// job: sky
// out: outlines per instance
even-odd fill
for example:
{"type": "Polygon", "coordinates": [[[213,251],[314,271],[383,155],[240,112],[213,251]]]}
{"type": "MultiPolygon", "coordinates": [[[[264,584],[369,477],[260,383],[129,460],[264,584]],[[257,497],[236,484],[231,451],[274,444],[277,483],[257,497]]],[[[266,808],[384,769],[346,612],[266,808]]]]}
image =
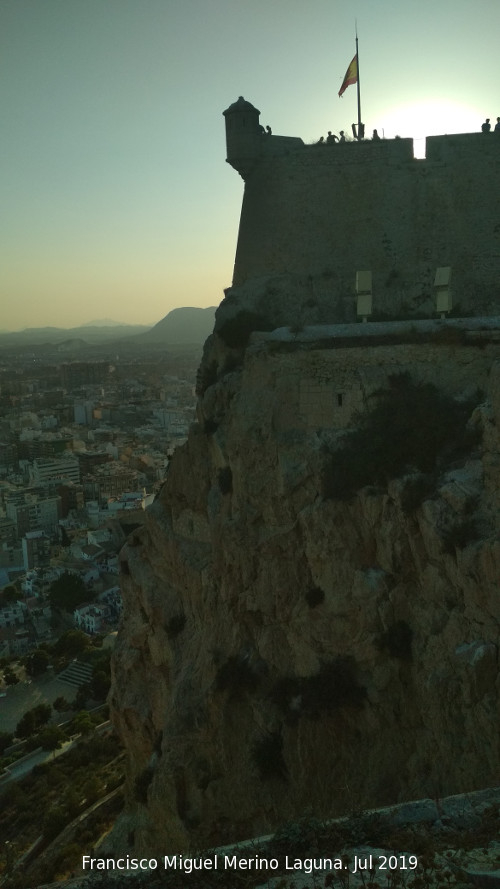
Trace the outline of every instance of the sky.
{"type": "Polygon", "coordinates": [[[362,117],[369,135],[375,127],[382,136],[414,136],[417,154],[422,151],[424,135],[478,131],[485,117],[500,117],[500,68],[498,62],[499,0],[327,0],[0,0],[0,331],[43,326],[71,327],[97,319],[153,325],[175,307],[218,305],[231,282],[244,182],[225,161],[224,110],[242,95],[261,111],[261,122],[278,135],[300,136],[306,143],[349,127],[357,119],[356,86],[350,86],[340,100],[337,93],[355,50],[355,23],[357,19],[362,117]]]}

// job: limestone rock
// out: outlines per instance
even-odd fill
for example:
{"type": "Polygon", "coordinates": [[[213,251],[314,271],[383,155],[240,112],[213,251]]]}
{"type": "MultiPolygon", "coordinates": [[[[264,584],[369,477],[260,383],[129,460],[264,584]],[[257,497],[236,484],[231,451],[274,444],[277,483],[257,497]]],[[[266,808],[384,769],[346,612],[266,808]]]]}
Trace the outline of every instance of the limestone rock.
{"type": "Polygon", "coordinates": [[[367,348],[296,340],[292,350],[269,335],[254,337],[246,350],[227,348],[215,334],[205,348],[197,419],[185,446],[176,451],[162,492],[122,552],[124,615],[115,650],[111,716],[128,752],[127,824],[135,824],[128,837],[137,852],[160,855],[190,848],[204,848],[265,833],[310,809],[320,818],[422,797],[433,799],[494,784],[499,765],[498,580],[500,575],[498,433],[490,419],[498,410],[498,374],[489,374],[500,347],[405,344],[367,348]],[[325,450],[337,444],[387,376],[404,368],[420,380],[438,380],[450,394],[461,395],[473,379],[484,388],[484,405],[474,416],[483,431],[483,447],[460,466],[444,468],[435,487],[413,510],[404,507],[405,478],[362,489],[350,500],[325,499],[321,486],[325,450]],[[444,530],[473,518],[476,536],[444,542],[444,530]]]}

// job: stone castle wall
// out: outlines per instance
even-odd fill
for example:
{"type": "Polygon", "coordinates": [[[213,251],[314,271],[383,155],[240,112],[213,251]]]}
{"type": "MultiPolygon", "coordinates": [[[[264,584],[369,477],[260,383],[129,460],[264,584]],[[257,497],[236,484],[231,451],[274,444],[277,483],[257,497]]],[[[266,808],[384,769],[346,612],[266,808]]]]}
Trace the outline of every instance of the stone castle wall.
{"type": "Polygon", "coordinates": [[[469,134],[428,138],[426,160],[413,159],[412,140],[402,139],[308,146],[297,143],[280,155],[273,147],[275,137],[263,138],[252,171],[247,172],[232,289],[266,277],[290,282],[307,279],[310,298],[332,303],[331,321],[355,320],[354,285],[356,270],[373,270],[374,312],[397,316],[420,313],[429,318],[435,308],[433,285],[436,267],[451,266],[453,302],[458,314],[496,314],[500,306],[500,207],[497,195],[500,184],[500,139],[493,134],[469,134]]]}
{"type": "Polygon", "coordinates": [[[247,351],[246,385],[256,393],[265,391],[274,393],[274,410],[271,424],[277,435],[291,431],[332,430],[348,429],[352,425],[357,414],[374,405],[371,398],[376,392],[388,388],[390,376],[408,373],[415,382],[437,384],[446,395],[457,398],[470,398],[479,390],[486,391],[492,365],[500,359],[500,342],[494,342],[470,345],[439,341],[439,334],[434,341],[420,342],[380,343],[376,345],[358,345],[354,341],[339,348],[333,333],[330,343],[327,338],[305,344],[297,334],[293,344],[281,341],[272,335],[259,334],[254,337],[254,346],[247,351]]]}

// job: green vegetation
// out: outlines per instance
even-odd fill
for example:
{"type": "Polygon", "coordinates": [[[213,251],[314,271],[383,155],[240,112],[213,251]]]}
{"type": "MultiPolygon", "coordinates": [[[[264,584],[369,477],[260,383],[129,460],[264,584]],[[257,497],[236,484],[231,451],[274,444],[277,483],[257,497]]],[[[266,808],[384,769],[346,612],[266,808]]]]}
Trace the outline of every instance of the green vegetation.
{"type": "Polygon", "coordinates": [[[230,656],[219,668],[216,677],[215,686],[217,691],[228,691],[232,692],[253,691],[257,688],[260,682],[260,678],[254,670],[247,659],[238,655],[230,656]]]}
{"type": "Polygon", "coordinates": [[[228,494],[232,492],[232,470],[228,465],[219,469],[217,475],[217,480],[220,491],[224,495],[228,494]]]}
{"type": "Polygon", "coordinates": [[[361,707],[366,699],[366,689],[358,683],[355,660],[350,657],[338,657],[332,661],[324,663],[316,674],[306,677],[284,677],[275,684],[270,695],[272,701],[284,714],[288,722],[293,724],[302,716],[311,719],[317,719],[322,715],[327,714],[344,707],[361,707]]]}
{"type": "Polygon", "coordinates": [[[231,348],[245,348],[248,342],[250,335],[253,331],[269,331],[273,329],[274,325],[262,315],[248,310],[243,310],[232,318],[225,321],[220,327],[216,328],[216,332],[227,346],[231,348]]]}
{"type": "Polygon", "coordinates": [[[5,749],[11,745],[13,741],[13,735],[7,732],[0,731],[0,755],[4,754],[5,749]]]}
{"type": "Polygon", "coordinates": [[[409,477],[406,481],[401,496],[401,509],[407,514],[414,512],[426,499],[432,499],[436,492],[437,480],[437,475],[434,473],[420,474],[409,477]]]}
{"type": "Polygon", "coordinates": [[[182,632],[185,626],[186,622],[186,616],[182,612],[172,616],[167,624],[167,634],[170,639],[174,639],[182,632]]]}
{"type": "Polygon", "coordinates": [[[66,572],[51,584],[49,592],[49,599],[52,606],[71,613],[77,606],[88,600],[89,594],[83,580],[77,575],[66,572]]]}
{"type": "MultiPolygon", "coordinates": [[[[295,889],[298,875],[285,870],[285,855],[289,861],[296,859],[341,858],[346,871],[314,871],[309,883],[318,889],[348,889],[357,882],[350,877],[355,868],[355,854],[359,856],[362,845],[397,857],[398,867],[362,873],[360,885],[375,889],[463,889],[472,883],[465,882],[461,869],[461,853],[466,850],[491,848],[497,843],[500,827],[499,805],[492,805],[477,819],[474,827],[460,829],[447,823],[445,829],[437,830],[435,824],[413,823],[407,827],[395,827],[389,816],[378,813],[358,813],[340,820],[330,821],[307,814],[280,826],[268,841],[253,844],[243,855],[279,860],[279,867],[271,873],[278,889],[295,889]],[[416,856],[417,868],[411,870],[409,856],[416,856]]],[[[211,870],[184,872],[180,881],[178,871],[159,868],[148,872],[137,872],[132,879],[134,889],[198,889],[250,889],[267,884],[268,876],[259,869],[237,870],[220,868],[211,870]]],[[[37,880],[15,877],[8,885],[10,889],[25,889],[55,876],[62,878],[72,870],[84,850],[89,849],[96,834],[94,821],[87,819],[77,835],[64,841],[53,854],[51,862],[40,866],[36,873],[37,880]]],[[[89,874],[85,882],[89,889],[130,889],[131,877],[126,874],[101,872],[89,874]]],[[[212,857],[214,849],[196,849],[196,857],[212,857]]],[[[51,818],[55,823],[59,816],[57,804],[53,805],[51,818]]],[[[483,880],[494,885],[494,874],[487,871],[483,880]]],[[[27,804],[20,793],[19,801],[22,806],[27,804]]],[[[371,850],[361,852],[362,859],[371,850]]]]}
{"type": "Polygon", "coordinates": [[[50,704],[40,704],[25,713],[17,725],[15,733],[16,737],[23,739],[33,735],[43,726],[47,724],[51,716],[52,710],[50,704]]]}
{"type": "MultiPolygon", "coordinates": [[[[82,854],[86,854],[102,833],[111,826],[122,804],[120,795],[93,813],[89,812],[83,823],[76,823],[60,847],[48,849],[48,844],[78,816],[110,792],[121,786],[123,779],[123,758],[115,737],[101,735],[80,741],[62,756],[35,767],[31,773],[18,782],[9,785],[9,792],[3,795],[0,810],[0,832],[2,850],[7,842],[14,847],[16,859],[44,833],[34,862],[24,871],[14,872],[6,886],[21,889],[51,881],[66,874],[77,867],[82,854]]],[[[0,864],[0,872],[7,863],[5,859],[0,864]]]]}
{"type": "Polygon", "coordinates": [[[467,422],[479,396],[473,401],[459,402],[443,394],[433,384],[415,383],[407,373],[389,377],[390,389],[379,393],[376,406],[372,411],[361,416],[357,428],[347,433],[340,448],[330,455],[323,476],[323,496],[340,500],[350,500],[358,490],[368,485],[385,485],[390,479],[398,477],[411,470],[429,474],[470,451],[476,441],[467,428],[467,422]]]}
{"type": "Polygon", "coordinates": [[[207,418],[204,422],[203,430],[206,435],[212,435],[217,431],[219,424],[217,421],[211,418],[207,418]]]}
{"type": "Polygon", "coordinates": [[[51,751],[58,749],[66,738],[66,736],[62,728],[56,725],[51,725],[42,729],[38,735],[37,741],[44,750],[51,751]]]}
{"type": "Polygon", "coordinates": [[[308,605],[311,609],[315,608],[323,602],[325,598],[325,594],[323,590],[319,587],[313,587],[306,592],[305,597],[306,601],[308,605]]]}
{"type": "Polygon", "coordinates": [[[206,364],[203,360],[198,368],[196,382],[196,394],[198,397],[202,396],[209,387],[215,384],[217,380],[218,370],[217,361],[213,360],[206,364]]]}
{"type": "Polygon", "coordinates": [[[20,594],[14,585],[10,584],[3,589],[0,593],[0,607],[8,606],[15,603],[19,598],[20,594]]]}
{"type": "Polygon", "coordinates": [[[19,678],[11,667],[6,667],[3,674],[3,678],[6,684],[10,686],[17,684],[19,682],[19,678]]]}
{"type": "Polygon", "coordinates": [[[142,771],[136,778],[134,784],[134,797],[139,803],[147,804],[148,792],[149,784],[150,786],[154,773],[154,769],[150,764],[142,770],[142,771]]]}
{"type": "Polygon", "coordinates": [[[476,522],[472,517],[465,517],[461,519],[458,519],[452,524],[441,532],[442,544],[443,552],[451,555],[455,554],[456,549],[463,549],[469,544],[478,539],[479,533],[476,522]]]}
{"type": "Polygon", "coordinates": [[[64,712],[71,709],[71,705],[69,701],[63,696],[58,696],[54,701],[52,706],[55,711],[60,712],[64,712]]]}
{"type": "Polygon", "coordinates": [[[252,759],[258,771],[260,779],[264,781],[275,778],[279,778],[283,780],[287,779],[288,772],[283,754],[283,741],[280,732],[272,732],[265,735],[256,742],[252,749],[252,759]]]}
{"type": "Polygon", "coordinates": [[[412,648],[413,632],[409,625],[403,620],[397,620],[377,639],[377,647],[382,651],[387,651],[390,657],[405,660],[412,660],[412,648]]]}
{"type": "Polygon", "coordinates": [[[51,659],[49,653],[46,648],[39,647],[25,657],[25,665],[27,673],[31,676],[35,677],[40,675],[46,671],[51,659]]]}
{"type": "Polygon", "coordinates": [[[52,648],[53,652],[56,656],[60,656],[68,658],[72,658],[80,656],[89,646],[90,641],[88,636],[80,630],[76,629],[71,629],[63,633],[52,648]]]}

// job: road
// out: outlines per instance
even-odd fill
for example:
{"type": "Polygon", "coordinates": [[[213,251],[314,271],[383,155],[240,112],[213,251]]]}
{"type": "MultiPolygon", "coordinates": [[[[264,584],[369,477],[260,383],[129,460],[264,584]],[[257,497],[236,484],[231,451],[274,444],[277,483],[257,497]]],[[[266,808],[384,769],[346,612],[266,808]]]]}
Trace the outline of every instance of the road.
{"type": "Polygon", "coordinates": [[[30,772],[35,766],[45,762],[51,761],[67,752],[74,743],[74,740],[70,740],[63,743],[61,747],[54,751],[50,751],[42,750],[34,751],[20,761],[15,763],[8,767],[8,773],[0,779],[0,794],[2,791],[3,787],[12,781],[18,780],[30,772]]]}
{"type": "MultiPolygon", "coordinates": [[[[62,743],[61,747],[54,751],[36,750],[22,758],[22,759],[8,767],[8,773],[0,778],[0,794],[4,786],[12,781],[18,780],[30,772],[35,766],[45,762],[52,761],[67,752],[82,735],[78,734],[71,739],[62,743]]],[[[107,720],[94,728],[94,735],[102,735],[111,732],[111,722],[107,720]]]]}

